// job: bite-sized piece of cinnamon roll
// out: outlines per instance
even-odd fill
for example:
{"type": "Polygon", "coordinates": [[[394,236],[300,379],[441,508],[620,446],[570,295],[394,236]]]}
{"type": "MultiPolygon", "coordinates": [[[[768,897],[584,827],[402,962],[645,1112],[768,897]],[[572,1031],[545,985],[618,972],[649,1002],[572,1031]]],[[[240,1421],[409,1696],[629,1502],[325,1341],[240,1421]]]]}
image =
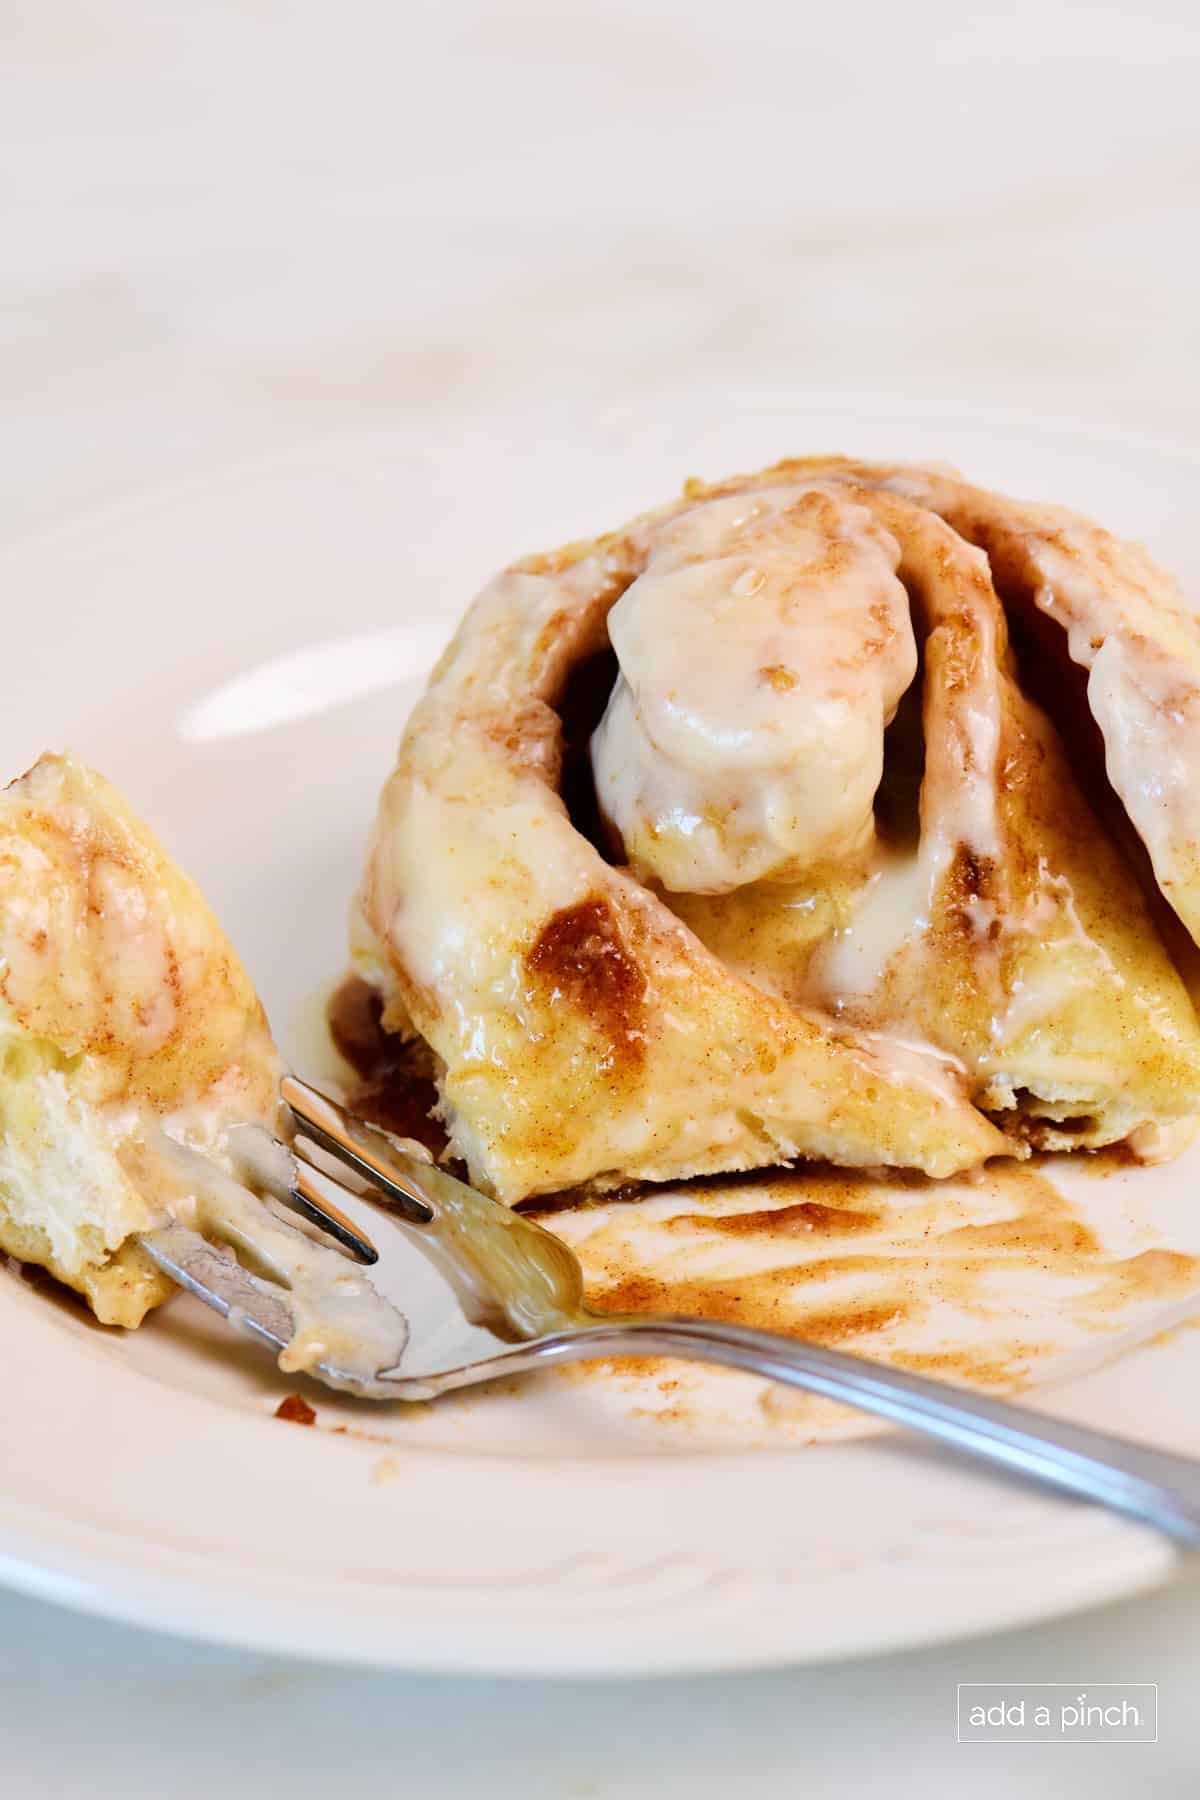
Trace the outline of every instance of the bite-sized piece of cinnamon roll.
{"type": "Polygon", "coordinates": [[[280,1062],[253,986],[204,900],[109,783],[71,757],[47,756],[0,793],[0,1250],[46,1269],[85,1296],[99,1320],[132,1327],[176,1289],[136,1244],[136,1234],[166,1220],[195,1185],[180,1165],[177,1149],[199,1151],[218,1169],[232,1170],[228,1135],[235,1126],[277,1127],[280,1062]]]}
{"type": "Polygon", "coordinates": [[[1089,811],[1050,718],[1024,692],[988,561],[915,487],[951,478],[825,459],[705,487],[605,538],[516,565],[491,584],[471,609],[412,717],[381,806],[355,919],[358,962],[386,995],[385,1025],[432,1048],[450,1146],[499,1197],[738,1170],[806,1156],[948,1174],[1025,1145],[1092,1145],[1171,1130],[1200,1108],[1200,1033],[1184,986],[1156,933],[1136,878],[1089,811]],[[616,653],[590,745],[590,786],[571,695],[605,649],[616,653]]]}

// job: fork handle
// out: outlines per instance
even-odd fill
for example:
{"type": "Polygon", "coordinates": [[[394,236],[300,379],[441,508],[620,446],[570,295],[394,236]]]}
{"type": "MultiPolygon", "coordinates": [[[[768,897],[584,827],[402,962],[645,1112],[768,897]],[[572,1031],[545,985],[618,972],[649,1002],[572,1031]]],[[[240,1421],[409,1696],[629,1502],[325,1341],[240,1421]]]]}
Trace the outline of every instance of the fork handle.
{"type": "Polygon", "coordinates": [[[1200,1546],[1200,1461],[1156,1449],[856,1356],[775,1334],[713,1321],[637,1318],[608,1321],[534,1341],[495,1357],[497,1375],[577,1360],[650,1353],[727,1366],[815,1393],[916,1430],[968,1455],[1146,1522],[1188,1546],[1200,1546]]]}

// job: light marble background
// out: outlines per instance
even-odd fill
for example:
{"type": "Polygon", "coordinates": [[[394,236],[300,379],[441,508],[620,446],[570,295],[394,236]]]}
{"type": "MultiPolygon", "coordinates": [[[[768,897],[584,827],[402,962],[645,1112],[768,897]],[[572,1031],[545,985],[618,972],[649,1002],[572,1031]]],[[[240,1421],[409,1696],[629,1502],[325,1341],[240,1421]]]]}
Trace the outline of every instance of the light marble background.
{"type": "MultiPolygon", "coordinates": [[[[1189,440],[1200,426],[1200,311],[1197,307],[1200,15],[1192,4],[1015,0],[985,11],[946,0],[834,7],[749,0],[490,6],[356,0],[6,0],[0,22],[0,539],[52,526],[84,507],[304,438],[426,417],[494,430],[500,452],[515,455],[547,416],[587,423],[611,407],[647,433],[672,389],[695,379],[729,400],[774,378],[915,407],[1049,418],[1189,440]]],[[[0,1793],[8,1795],[227,1794],[603,1797],[899,1793],[1052,1796],[1190,1795],[1200,1754],[1200,1598],[1187,1586],[1029,1633],[852,1665],[722,1680],[586,1686],[442,1681],[325,1671],[185,1646],[0,1597],[0,1793]],[[956,1747],[952,1733],[957,1680],[1159,1681],[1163,1741],[1155,1748],[956,1747]]]]}

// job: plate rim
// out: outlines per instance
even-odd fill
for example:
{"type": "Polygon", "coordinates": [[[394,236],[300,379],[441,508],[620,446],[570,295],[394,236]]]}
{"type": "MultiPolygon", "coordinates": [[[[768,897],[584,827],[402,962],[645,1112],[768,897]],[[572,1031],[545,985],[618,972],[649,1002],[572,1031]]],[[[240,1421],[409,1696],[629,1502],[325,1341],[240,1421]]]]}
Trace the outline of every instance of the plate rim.
{"type": "MultiPolygon", "coordinates": [[[[560,1638],[540,1652],[516,1650],[500,1665],[494,1644],[445,1643],[429,1633],[422,1644],[394,1640],[384,1631],[281,1605],[264,1611],[261,1592],[241,1598],[225,1583],[215,1603],[211,1560],[130,1582],[131,1559],[101,1545],[83,1546],[88,1527],[62,1514],[41,1514],[40,1526],[11,1494],[0,1499],[0,1582],[22,1592],[118,1621],[198,1639],[320,1660],[448,1673],[575,1676],[670,1675],[842,1659],[953,1640],[1083,1611],[1159,1585],[1177,1565],[1176,1552],[1137,1528],[1106,1518],[1098,1541],[1111,1554],[1097,1559],[1088,1530],[1081,1564],[1065,1555],[1057,1582],[1046,1581],[1035,1597],[1025,1590],[1006,1615],[999,1595],[982,1623],[961,1609],[873,1633],[863,1626],[840,1643],[809,1645],[780,1633],[718,1640],[698,1634],[674,1643],[634,1639],[615,1652],[593,1644],[575,1656],[560,1638]]],[[[125,532],[146,516],[204,504],[236,483],[286,480],[289,471],[315,464],[342,468],[385,447],[412,449],[409,432],[384,427],[319,435],[129,492],[0,544],[0,573],[98,533],[125,532]]],[[[928,425],[1009,434],[1030,428],[1027,416],[992,414],[986,422],[941,408],[923,415],[883,394],[860,398],[809,391],[809,404],[852,427],[855,418],[898,424],[920,417],[928,425]]],[[[1077,421],[1036,421],[1038,438],[1152,454],[1191,468],[1200,463],[1200,450],[1166,436],[1092,427],[1077,421]]],[[[1090,1509],[1062,1510],[1052,1502],[1059,1520],[1091,1515],[1090,1509]]],[[[455,1468],[497,1461],[455,1455],[455,1468]]],[[[594,1465],[574,1462],[572,1469],[617,1468],[620,1458],[594,1465]]],[[[669,1461],[713,1461],[708,1454],[683,1454],[669,1461]]],[[[792,410],[780,396],[773,415],[792,410]]],[[[576,1628],[589,1630],[586,1608],[576,1628]]]]}

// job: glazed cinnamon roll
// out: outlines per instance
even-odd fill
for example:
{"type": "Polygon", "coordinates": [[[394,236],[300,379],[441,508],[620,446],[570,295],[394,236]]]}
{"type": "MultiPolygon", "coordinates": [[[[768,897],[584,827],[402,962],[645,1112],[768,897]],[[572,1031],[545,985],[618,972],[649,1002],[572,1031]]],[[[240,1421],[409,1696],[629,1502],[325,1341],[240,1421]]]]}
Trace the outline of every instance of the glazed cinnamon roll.
{"type": "Polygon", "coordinates": [[[801,460],[706,487],[603,537],[513,565],[475,600],[410,720],[382,800],[355,914],[355,959],[383,995],[385,1028],[429,1047],[449,1149],[500,1199],[741,1170],[803,1158],[951,1175],[994,1155],[1131,1140],[1149,1154],[1200,1109],[1200,1037],[1192,1005],[1139,878],[1138,855],[1188,929],[1200,928],[1200,783],[1200,627],[1145,555],[1064,512],[1001,500],[938,470],[801,460]],[[1047,623],[1087,678],[1072,712],[1069,679],[1039,635],[1047,623]],[[1043,703],[1062,690],[1061,732],[1043,703]]]}

